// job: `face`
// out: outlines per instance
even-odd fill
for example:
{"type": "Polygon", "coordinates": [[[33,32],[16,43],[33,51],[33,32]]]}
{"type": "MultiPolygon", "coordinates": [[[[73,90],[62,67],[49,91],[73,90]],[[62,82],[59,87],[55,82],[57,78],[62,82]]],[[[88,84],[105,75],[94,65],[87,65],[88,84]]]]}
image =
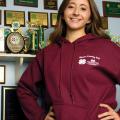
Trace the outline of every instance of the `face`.
{"type": "Polygon", "coordinates": [[[90,6],[88,0],[70,0],[69,3],[66,8],[64,12],[64,16],[63,18],[65,21],[67,25],[67,30],[83,30],[85,33],[85,28],[86,24],[90,23],[90,19],[91,13],[90,6]]]}

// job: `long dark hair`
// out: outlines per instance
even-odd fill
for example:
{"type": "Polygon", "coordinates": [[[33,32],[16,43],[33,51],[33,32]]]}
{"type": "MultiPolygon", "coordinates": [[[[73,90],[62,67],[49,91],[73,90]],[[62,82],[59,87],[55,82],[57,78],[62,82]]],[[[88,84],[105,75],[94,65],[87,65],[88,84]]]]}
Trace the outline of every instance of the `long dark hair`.
{"type": "MultiPolygon", "coordinates": [[[[105,32],[102,27],[102,25],[101,18],[96,5],[94,1],[95,0],[88,0],[90,5],[91,13],[91,21],[88,25],[87,23],[85,30],[86,34],[88,33],[92,33],[96,35],[101,37],[110,39],[110,38],[105,32]]],[[[59,10],[58,11],[57,21],[56,26],[54,31],[50,34],[49,39],[51,42],[54,42],[58,36],[64,36],[65,38],[66,34],[66,24],[63,18],[64,12],[66,8],[69,3],[70,0],[63,0],[61,5],[60,6],[59,10]]]]}

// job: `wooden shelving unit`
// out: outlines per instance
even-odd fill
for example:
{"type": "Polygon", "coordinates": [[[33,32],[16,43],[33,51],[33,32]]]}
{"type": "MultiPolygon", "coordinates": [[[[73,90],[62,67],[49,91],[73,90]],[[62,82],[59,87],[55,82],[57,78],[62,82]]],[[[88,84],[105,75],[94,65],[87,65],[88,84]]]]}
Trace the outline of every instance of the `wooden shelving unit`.
{"type": "Polygon", "coordinates": [[[36,55],[28,54],[20,54],[6,53],[0,53],[0,62],[15,62],[15,75],[16,83],[17,83],[21,76],[20,71],[21,67],[22,67],[24,62],[30,62],[35,56],[36,55]]]}

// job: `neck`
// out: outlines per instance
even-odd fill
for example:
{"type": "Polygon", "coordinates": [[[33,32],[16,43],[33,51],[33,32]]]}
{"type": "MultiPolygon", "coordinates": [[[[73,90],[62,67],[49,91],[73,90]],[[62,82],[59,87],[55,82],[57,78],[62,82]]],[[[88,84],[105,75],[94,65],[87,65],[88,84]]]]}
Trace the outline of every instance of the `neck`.
{"type": "Polygon", "coordinates": [[[86,33],[83,31],[78,31],[80,30],[76,31],[77,30],[73,31],[74,30],[70,31],[71,30],[67,31],[66,35],[66,39],[72,43],[73,42],[77,39],[85,35],[86,33]]]}

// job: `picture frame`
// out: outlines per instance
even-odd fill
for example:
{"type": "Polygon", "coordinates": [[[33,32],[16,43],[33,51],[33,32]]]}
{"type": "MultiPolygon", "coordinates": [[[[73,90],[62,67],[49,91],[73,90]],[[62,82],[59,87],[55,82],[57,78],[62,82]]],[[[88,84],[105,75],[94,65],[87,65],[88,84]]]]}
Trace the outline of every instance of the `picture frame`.
{"type": "Polygon", "coordinates": [[[119,5],[120,7],[120,2],[106,1],[102,1],[103,9],[103,15],[106,17],[118,17],[119,19],[120,15],[120,9],[119,5]]]}
{"type": "Polygon", "coordinates": [[[6,6],[6,0],[0,0],[0,6],[6,6]]]}
{"type": "Polygon", "coordinates": [[[101,16],[102,28],[104,29],[108,29],[108,17],[101,16]]]}
{"type": "Polygon", "coordinates": [[[2,19],[2,10],[0,10],[0,26],[2,22],[1,23],[2,19]]]}
{"type": "Polygon", "coordinates": [[[38,0],[14,0],[14,5],[24,6],[33,7],[38,7],[38,0]]]}
{"type": "Polygon", "coordinates": [[[56,26],[57,18],[58,13],[50,13],[50,21],[51,27],[55,27],[56,26]]]}
{"type": "Polygon", "coordinates": [[[2,90],[1,103],[1,120],[26,120],[26,118],[22,110],[17,96],[16,89],[18,87],[14,86],[2,86],[2,90]]]}
{"type": "Polygon", "coordinates": [[[0,65],[0,84],[5,84],[5,80],[6,72],[6,66],[4,65],[0,65]]]}
{"type": "Polygon", "coordinates": [[[58,0],[44,0],[44,9],[53,10],[57,10],[58,8],[58,0]]]}
{"type": "Polygon", "coordinates": [[[46,12],[33,12],[29,11],[28,14],[28,18],[29,22],[36,25],[40,25],[44,27],[44,28],[48,28],[48,13],[46,12]]]}
{"type": "Polygon", "coordinates": [[[4,25],[7,26],[11,26],[12,22],[17,21],[20,23],[20,26],[25,27],[25,11],[16,11],[8,10],[4,10],[4,25]]]}

